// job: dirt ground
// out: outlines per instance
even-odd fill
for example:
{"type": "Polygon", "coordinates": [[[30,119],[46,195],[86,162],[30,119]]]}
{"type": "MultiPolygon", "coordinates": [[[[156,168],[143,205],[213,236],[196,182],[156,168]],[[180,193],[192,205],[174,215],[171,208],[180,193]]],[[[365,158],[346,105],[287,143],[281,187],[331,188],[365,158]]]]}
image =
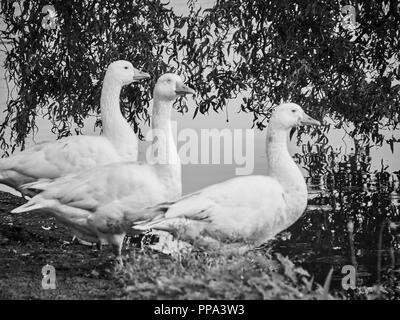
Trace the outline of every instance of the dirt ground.
{"type": "Polygon", "coordinates": [[[101,254],[94,248],[72,242],[72,237],[66,229],[44,214],[10,214],[12,209],[25,202],[25,200],[0,191],[0,299],[117,299],[123,296],[122,285],[112,275],[109,248],[104,248],[101,254]],[[42,285],[42,267],[48,264],[54,266],[56,271],[56,289],[43,290],[42,285]]]}

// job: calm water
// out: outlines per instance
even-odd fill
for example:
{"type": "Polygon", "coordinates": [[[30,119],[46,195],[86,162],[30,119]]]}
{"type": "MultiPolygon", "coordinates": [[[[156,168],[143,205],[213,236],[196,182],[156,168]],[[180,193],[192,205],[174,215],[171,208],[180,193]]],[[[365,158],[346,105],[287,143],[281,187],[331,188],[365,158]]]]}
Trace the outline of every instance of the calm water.
{"type": "Polygon", "coordinates": [[[389,228],[390,223],[400,223],[400,187],[399,183],[400,171],[393,172],[388,168],[372,169],[371,158],[366,149],[344,155],[327,152],[323,154],[312,152],[298,157],[300,163],[309,168],[311,177],[308,182],[309,190],[309,204],[306,212],[301,219],[280,236],[278,240],[274,241],[274,250],[288,255],[301,264],[314,275],[318,283],[323,283],[330,269],[334,267],[333,280],[333,288],[340,288],[343,275],[341,271],[344,265],[357,265],[357,284],[370,286],[377,283],[400,283],[400,228],[389,228]],[[380,267],[377,266],[380,257],[380,267]]]}

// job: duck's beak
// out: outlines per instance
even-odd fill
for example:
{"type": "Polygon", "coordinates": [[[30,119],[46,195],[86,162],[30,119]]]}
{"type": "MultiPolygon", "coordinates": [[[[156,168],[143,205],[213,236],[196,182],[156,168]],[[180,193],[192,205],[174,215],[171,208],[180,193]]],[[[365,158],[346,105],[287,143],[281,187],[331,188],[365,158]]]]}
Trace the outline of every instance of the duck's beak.
{"type": "Polygon", "coordinates": [[[133,80],[136,81],[137,81],[150,78],[150,75],[147,73],[137,69],[134,69],[134,73],[135,75],[133,76],[133,80]]]}
{"type": "Polygon", "coordinates": [[[196,92],[192,89],[183,83],[179,83],[179,81],[176,85],[176,89],[175,90],[176,94],[180,95],[193,94],[193,96],[196,92]]]}
{"type": "Polygon", "coordinates": [[[321,125],[320,121],[314,119],[305,113],[304,114],[303,119],[301,121],[301,125],[321,125]]]}

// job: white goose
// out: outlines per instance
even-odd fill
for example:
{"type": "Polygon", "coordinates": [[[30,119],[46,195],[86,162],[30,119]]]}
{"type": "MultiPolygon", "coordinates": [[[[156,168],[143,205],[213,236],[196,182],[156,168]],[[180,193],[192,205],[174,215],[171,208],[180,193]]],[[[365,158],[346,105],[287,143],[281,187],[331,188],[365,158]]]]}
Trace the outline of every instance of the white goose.
{"type": "Polygon", "coordinates": [[[110,243],[120,262],[122,243],[127,230],[131,229],[132,223],[142,218],[139,213],[145,208],[161,202],[175,200],[181,195],[181,166],[173,138],[170,119],[170,115],[173,104],[179,95],[194,94],[193,90],[184,85],[180,77],[174,74],[165,74],[159,78],[155,86],[154,93],[152,128],[157,137],[152,144],[152,154],[158,153],[158,161],[153,164],[146,164],[135,162],[128,162],[116,163],[94,168],[79,174],[66,176],[55,180],[54,182],[42,181],[28,184],[29,188],[44,190],[19,208],[13,209],[13,213],[33,211],[38,209],[52,214],[57,220],[65,224],[80,238],[91,242],[110,243]]]}
{"type": "Polygon", "coordinates": [[[179,239],[192,241],[197,240],[204,245],[216,245],[229,243],[238,249],[260,245],[291,225],[301,216],[307,206],[307,188],[303,175],[289,153],[287,145],[287,138],[289,130],[293,127],[306,124],[320,124],[309,116],[295,103],[286,103],[277,107],[272,116],[267,131],[267,176],[248,176],[235,178],[205,188],[192,194],[186,196],[175,202],[160,204],[147,210],[141,215],[153,217],[146,221],[138,222],[135,228],[142,230],[152,229],[167,231],[175,235],[179,235],[179,239]]]}
{"type": "Polygon", "coordinates": [[[103,83],[100,102],[103,131],[102,136],[87,136],[83,135],[67,137],[56,141],[40,143],[19,153],[13,155],[7,158],[0,159],[0,183],[7,185],[27,195],[31,195],[33,191],[22,190],[21,185],[43,178],[52,179],[82,170],[105,164],[126,160],[136,161],[138,157],[138,143],[136,135],[121,113],[119,100],[122,86],[126,85],[138,80],[149,78],[148,74],[134,68],[130,62],[121,60],[111,63],[106,72],[103,83]]]}

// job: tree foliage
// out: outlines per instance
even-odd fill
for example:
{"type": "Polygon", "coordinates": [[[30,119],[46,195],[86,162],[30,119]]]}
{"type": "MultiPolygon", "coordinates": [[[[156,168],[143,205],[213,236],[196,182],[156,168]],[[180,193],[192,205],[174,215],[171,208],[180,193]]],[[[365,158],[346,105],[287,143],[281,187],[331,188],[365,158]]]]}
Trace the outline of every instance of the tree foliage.
{"type": "Polygon", "coordinates": [[[78,126],[74,129],[79,133],[84,123],[84,119],[91,113],[99,113],[99,104],[102,79],[109,63],[119,59],[123,59],[133,62],[135,66],[151,73],[153,77],[149,84],[130,86],[124,90],[121,99],[121,106],[129,121],[138,129],[137,119],[148,120],[147,107],[151,98],[151,87],[158,76],[169,68],[161,59],[172,42],[168,28],[176,18],[173,12],[158,0],[118,1],[99,0],[83,1],[64,0],[52,1],[57,17],[55,29],[44,29],[41,24],[46,15],[42,13],[43,7],[49,3],[43,0],[37,1],[25,0],[19,2],[22,9],[19,16],[15,16],[13,1],[2,1],[1,13],[4,17],[6,28],[0,35],[7,49],[5,67],[8,73],[8,81],[13,81],[18,89],[18,96],[8,102],[6,117],[0,129],[3,149],[7,149],[8,145],[4,134],[7,128],[11,127],[11,140],[23,146],[26,136],[35,129],[35,120],[39,113],[52,121],[54,132],[60,137],[72,134],[72,121],[78,126]]]}
{"type": "Polygon", "coordinates": [[[304,106],[321,118],[327,114],[335,118],[339,127],[345,122],[354,122],[353,135],[364,134],[378,143],[382,142],[381,127],[388,127],[393,129],[397,126],[400,107],[400,4],[398,0],[373,1],[369,0],[354,4],[356,13],[356,26],[350,29],[343,21],[342,7],[351,3],[328,0],[320,1],[301,0],[287,1],[259,0],[248,1],[220,0],[202,15],[193,8],[185,21],[187,32],[180,39],[180,49],[185,51],[182,61],[196,88],[201,88],[198,105],[202,113],[211,108],[222,109],[230,98],[235,98],[239,93],[243,93],[242,111],[254,113],[254,120],[259,127],[263,127],[264,115],[270,111],[269,105],[285,101],[294,101],[304,106]]]}
{"type": "MultiPolygon", "coordinates": [[[[255,0],[217,0],[211,9],[201,10],[201,1],[188,0],[189,14],[177,16],[170,7],[159,0],[116,1],[106,0],[56,0],[52,1],[58,16],[57,27],[53,31],[41,28],[42,10],[47,1],[24,0],[22,16],[14,17],[13,1],[2,0],[1,12],[7,27],[1,33],[2,41],[9,43],[5,65],[9,81],[14,81],[18,88],[18,96],[8,102],[6,118],[0,130],[3,150],[9,148],[3,132],[10,126],[13,134],[11,141],[23,146],[24,139],[34,128],[35,119],[41,110],[53,122],[55,131],[61,136],[71,134],[71,120],[82,128],[84,119],[91,112],[98,112],[99,93],[104,70],[112,60],[126,59],[153,75],[153,81],[165,70],[177,70],[183,74],[198,93],[196,97],[197,112],[218,111],[229,107],[229,99],[240,97],[242,111],[254,113],[254,123],[262,129],[273,105],[283,101],[293,101],[302,105],[315,116],[321,118],[327,114],[334,118],[338,127],[348,122],[354,124],[353,134],[382,143],[382,127],[396,128],[400,109],[400,65],[400,6],[398,0],[368,0],[352,3],[329,0],[295,0],[291,1],[255,0]],[[343,22],[342,6],[354,4],[356,26],[348,29],[343,22]]],[[[138,87],[127,87],[122,97],[122,107],[137,131],[137,119],[148,119],[146,108],[151,97],[149,84],[138,87]]]]}

